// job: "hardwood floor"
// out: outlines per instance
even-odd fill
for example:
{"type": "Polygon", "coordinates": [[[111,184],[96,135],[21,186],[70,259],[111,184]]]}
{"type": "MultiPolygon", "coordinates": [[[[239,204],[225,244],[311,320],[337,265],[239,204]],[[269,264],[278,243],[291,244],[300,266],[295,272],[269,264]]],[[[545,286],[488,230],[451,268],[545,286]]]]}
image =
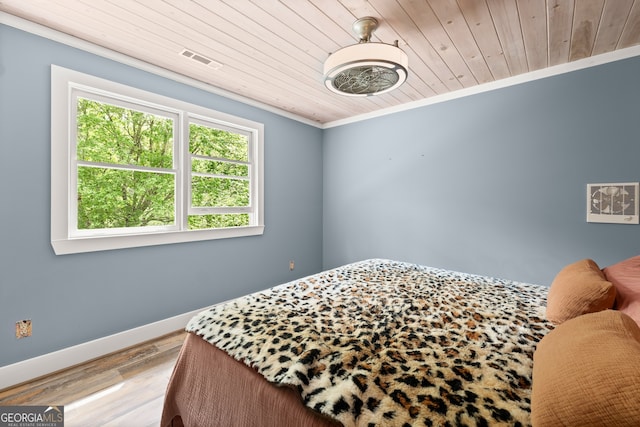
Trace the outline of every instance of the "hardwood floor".
{"type": "Polygon", "coordinates": [[[186,334],[183,330],[150,341],[21,385],[0,391],[0,406],[15,405],[64,405],[65,427],[113,427],[117,426],[134,427],[159,426],[165,390],[179,351],[186,334]]]}

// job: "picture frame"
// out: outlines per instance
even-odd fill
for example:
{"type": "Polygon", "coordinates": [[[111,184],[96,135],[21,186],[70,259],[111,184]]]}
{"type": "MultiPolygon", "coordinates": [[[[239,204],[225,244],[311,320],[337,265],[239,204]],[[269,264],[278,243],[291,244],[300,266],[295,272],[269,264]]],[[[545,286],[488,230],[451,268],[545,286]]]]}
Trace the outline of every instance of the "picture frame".
{"type": "Polygon", "coordinates": [[[638,212],[639,206],[639,189],[640,183],[636,182],[628,182],[626,183],[609,183],[587,184],[587,203],[586,207],[587,217],[587,222],[627,224],[639,224],[640,217],[638,212]]]}

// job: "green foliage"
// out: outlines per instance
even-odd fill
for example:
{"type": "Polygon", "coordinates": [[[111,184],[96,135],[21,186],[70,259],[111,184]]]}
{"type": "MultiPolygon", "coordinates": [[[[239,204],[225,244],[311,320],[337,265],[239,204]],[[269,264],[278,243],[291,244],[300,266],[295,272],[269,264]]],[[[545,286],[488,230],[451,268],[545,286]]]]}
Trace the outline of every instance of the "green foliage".
{"type": "Polygon", "coordinates": [[[206,173],[210,174],[231,176],[244,177],[248,177],[249,173],[248,165],[231,163],[228,162],[198,159],[193,158],[192,161],[192,172],[206,173]]]}
{"type": "MultiPolygon", "coordinates": [[[[236,133],[192,123],[190,127],[190,153],[196,157],[192,158],[192,172],[199,174],[192,176],[191,187],[191,204],[195,207],[245,207],[250,205],[250,196],[248,154],[248,140],[246,136],[236,133]]],[[[249,216],[245,214],[223,214],[215,215],[190,216],[188,222],[191,229],[243,226],[249,224],[249,216]]]]}
{"type": "Polygon", "coordinates": [[[199,207],[236,207],[249,205],[249,181],[206,177],[194,176],[192,180],[192,205],[199,207]]]}
{"type": "Polygon", "coordinates": [[[78,130],[77,146],[78,160],[107,163],[118,165],[130,165],[171,169],[173,165],[173,120],[150,114],[85,99],[78,99],[78,130]]]}
{"type": "Polygon", "coordinates": [[[174,176],[170,174],[164,174],[89,167],[80,167],[78,171],[78,229],[89,229],[154,226],[174,224],[174,176]]]}
{"type": "MultiPolygon", "coordinates": [[[[78,167],[78,229],[92,229],[173,225],[175,221],[175,204],[174,139],[174,121],[170,118],[81,98],[77,105],[77,157],[82,164],[78,167]],[[154,170],[131,170],[137,167],[151,168],[154,170]]],[[[196,174],[192,178],[192,205],[196,207],[245,207],[249,205],[249,145],[247,136],[240,134],[192,123],[190,127],[189,149],[193,157],[191,162],[192,172],[196,174]]],[[[188,222],[190,229],[244,226],[249,224],[249,214],[189,215],[188,222]]]]}
{"type": "Polygon", "coordinates": [[[198,215],[196,216],[192,215],[188,217],[188,223],[189,229],[197,229],[220,228],[228,227],[245,226],[249,225],[249,214],[220,214],[218,215],[198,215]]]}
{"type": "Polygon", "coordinates": [[[248,162],[248,140],[246,136],[240,134],[202,125],[191,123],[189,127],[190,136],[189,143],[189,150],[191,154],[223,159],[248,162]]]}

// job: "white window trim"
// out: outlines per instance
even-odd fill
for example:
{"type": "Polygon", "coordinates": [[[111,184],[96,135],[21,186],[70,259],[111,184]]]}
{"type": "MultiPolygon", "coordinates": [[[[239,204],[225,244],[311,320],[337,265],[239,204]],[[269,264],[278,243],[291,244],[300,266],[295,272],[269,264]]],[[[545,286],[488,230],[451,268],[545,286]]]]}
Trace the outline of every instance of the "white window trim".
{"type": "MultiPolygon", "coordinates": [[[[260,235],[264,233],[264,150],[264,124],[222,113],[199,106],[110,81],[54,65],[51,65],[51,243],[56,255],[156,245],[260,235]],[[75,170],[72,166],[72,132],[70,128],[72,109],[76,107],[72,102],[72,92],[74,88],[122,96],[156,105],[166,106],[194,117],[207,117],[226,123],[235,128],[240,127],[254,134],[255,143],[251,155],[256,159],[253,163],[251,185],[252,203],[255,207],[254,213],[255,225],[240,227],[200,230],[183,230],[83,237],[71,237],[69,222],[73,189],[70,185],[75,170]]],[[[177,208],[187,212],[188,208],[184,199],[182,205],[177,199],[177,208]]],[[[184,146],[178,155],[182,158],[185,154],[184,146]]]]}

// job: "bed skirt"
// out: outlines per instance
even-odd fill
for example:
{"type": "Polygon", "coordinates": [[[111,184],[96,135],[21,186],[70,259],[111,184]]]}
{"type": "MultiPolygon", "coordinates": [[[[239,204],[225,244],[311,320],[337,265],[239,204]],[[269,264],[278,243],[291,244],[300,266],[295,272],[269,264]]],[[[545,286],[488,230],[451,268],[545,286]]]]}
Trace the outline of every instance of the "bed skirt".
{"type": "Polygon", "coordinates": [[[256,427],[317,427],[342,426],[339,422],[335,421],[304,406],[299,395],[293,388],[275,385],[266,381],[260,374],[190,332],[185,340],[172,375],[166,394],[161,423],[161,427],[256,427]]]}

